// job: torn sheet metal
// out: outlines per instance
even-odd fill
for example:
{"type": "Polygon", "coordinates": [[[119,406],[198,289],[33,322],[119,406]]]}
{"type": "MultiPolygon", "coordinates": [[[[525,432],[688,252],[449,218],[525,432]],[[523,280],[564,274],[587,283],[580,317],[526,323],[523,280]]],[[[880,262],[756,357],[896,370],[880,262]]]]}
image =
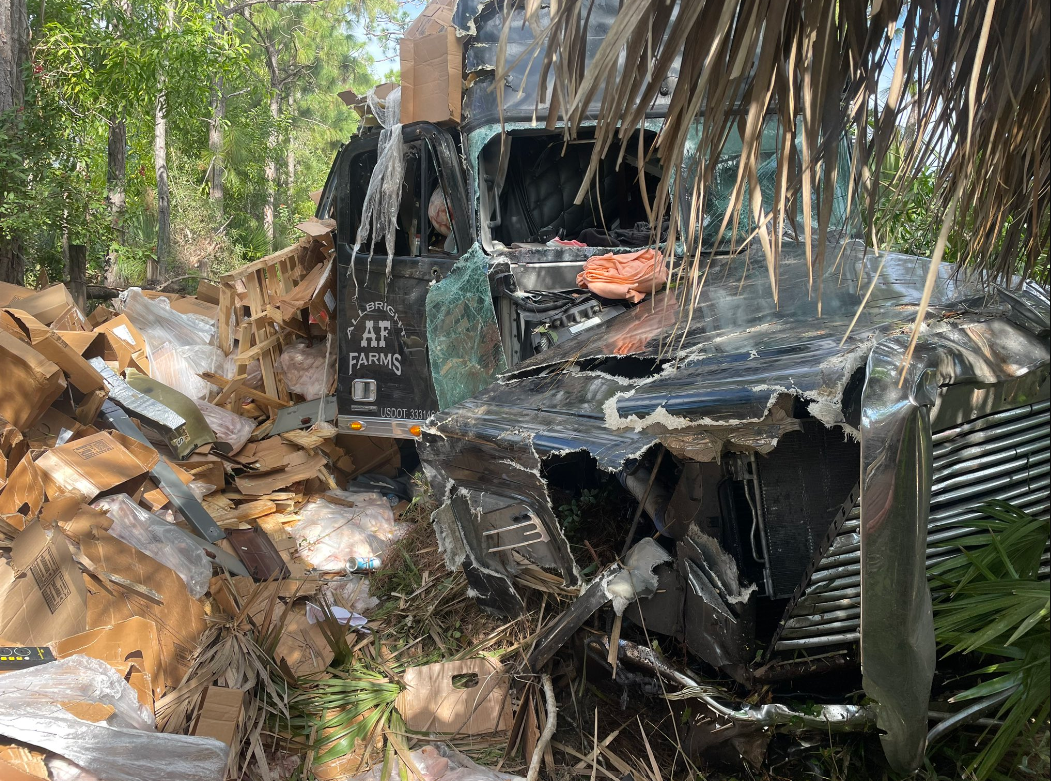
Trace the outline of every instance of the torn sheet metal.
{"type": "Polygon", "coordinates": [[[861,579],[861,657],[865,691],[877,702],[883,747],[892,766],[903,772],[919,766],[924,754],[929,694],[934,674],[936,652],[932,610],[926,570],[928,518],[933,477],[932,417],[940,428],[1048,395],[1047,336],[1032,333],[1005,319],[980,319],[955,325],[945,322],[926,330],[903,378],[899,381],[909,338],[904,334],[881,341],[869,356],[862,403],[861,579]]]}
{"type": "MultiPolygon", "coordinates": [[[[827,251],[836,260],[824,275],[821,316],[808,294],[803,248],[787,246],[781,262],[780,302],[775,306],[758,249],[717,264],[690,308],[682,307],[673,290],[519,365],[484,392],[432,418],[419,449],[427,468],[446,494],[481,491],[510,496],[551,522],[550,539],[560,539],[539,471],[546,458],[582,451],[610,474],[633,469],[649,448],[659,443],[680,460],[727,465],[768,452],[818,426],[841,429],[847,443],[860,440],[861,499],[829,521],[828,541],[814,550],[797,594],[834,594],[839,601],[796,620],[791,640],[775,643],[797,657],[799,670],[815,669],[809,650],[850,662],[856,658],[859,624],[864,686],[876,705],[887,756],[897,769],[912,769],[922,756],[934,656],[934,638],[926,574],[928,517],[932,488],[948,492],[931,446],[970,421],[1007,410],[1038,420],[1051,393],[1049,342],[1051,311],[1047,291],[1028,282],[1010,289],[965,278],[948,265],[941,266],[913,360],[899,388],[904,356],[929,267],[927,259],[868,251],[855,241],[827,251]],[[845,564],[821,564],[833,537],[845,564]],[[848,336],[843,337],[868,290],[872,292],[848,336]],[[840,540],[839,522],[853,525],[840,540]],[[525,473],[529,490],[518,489],[525,473]]],[[[723,593],[695,577],[692,599],[726,621],[690,648],[743,683],[757,680],[757,667],[792,660],[754,656],[746,620],[733,630],[723,593]]],[[[1026,451],[1011,457],[1020,480],[1046,480],[1046,458],[1026,451]]],[[[769,535],[757,513],[753,532],[769,535]]]]}
{"type": "MultiPolygon", "coordinates": [[[[512,18],[507,27],[506,65],[514,65],[504,80],[502,95],[493,88],[498,52],[504,27],[504,3],[493,0],[461,0],[456,5],[452,21],[460,33],[471,36],[469,45],[465,47],[464,75],[477,74],[465,93],[462,124],[469,127],[478,123],[501,121],[499,100],[502,96],[504,119],[508,121],[543,121],[547,116],[554,73],[549,73],[547,89],[542,90],[539,81],[541,69],[533,56],[527,53],[534,40],[534,29],[525,23],[524,5],[512,4],[512,18]]],[[[580,65],[586,68],[605,39],[620,7],[618,0],[596,0],[588,5],[587,44],[586,62],[580,65]]],[[[651,110],[654,115],[665,116],[671,95],[669,88],[658,96],[651,110]]],[[[599,89],[587,114],[596,114],[603,93],[599,89]]],[[[678,73],[678,58],[671,67],[666,81],[672,85],[678,73]]],[[[549,13],[546,6],[541,7],[540,27],[549,25],[549,13]]]]}
{"type": "Polygon", "coordinates": [[[196,427],[197,436],[192,435],[186,419],[162,403],[133,388],[118,375],[100,358],[91,358],[90,363],[103,377],[110,399],[142,423],[158,432],[178,458],[184,458],[202,444],[207,442],[207,434],[214,442],[214,435],[201,416],[199,410],[194,409],[201,418],[201,426],[196,427]],[[193,444],[199,437],[205,437],[199,444],[193,444]]]}

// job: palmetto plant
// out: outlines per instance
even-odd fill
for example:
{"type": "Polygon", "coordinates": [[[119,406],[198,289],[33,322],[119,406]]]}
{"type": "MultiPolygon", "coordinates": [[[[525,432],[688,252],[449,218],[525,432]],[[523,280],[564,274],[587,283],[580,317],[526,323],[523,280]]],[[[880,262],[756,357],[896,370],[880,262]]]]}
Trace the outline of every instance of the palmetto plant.
{"type": "Polygon", "coordinates": [[[983,517],[969,523],[975,531],[955,542],[960,552],[932,569],[938,584],[934,606],[937,637],[947,657],[958,653],[976,655],[982,666],[973,673],[973,685],[952,699],[966,704],[985,698],[1002,703],[991,713],[1003,721],[973,760],[970,768],[979,780],[993,776],[1001,761],[1017,748],[1030,745],[1036,732],[1047,730],[1051,693],[1051,582],[1040,576],[1041,560],[1047,547],[1051,523],[1001,501],[982,506],[983,517]]]}
{"type": "MultiPolygon", "coordinates": [[[[591,104],[599,99],[591,172],[613,144],[625,145],[660,94],[670,99],[659,137],[646,154],[660,156],[664,173],[655,195],[653,225],[670,218],[669,245],[683,238],[693,257],[681,267],[687,286],[703,284],[704,254],[715,247],[693,240],[704,219],[714,166],[731,134],[743,141],[734,189],[721,217],[725,238],[742,208],[751,211],[776,297],[782,235],[799,209],[819,312],[821,270],[836,260],[825,255],[841,146],[852,136],[849,198],[866,212],[865,224],[873,227],[875,210],[939,160],[929,205],[938,218],[929,283],[933,282],[951,234],[964,232],[959,259],[1004,277],[1018,271],[1045,277],[1051,218],[1051,8],[1045,0],[694,0],[623,0],[596,53],[586,56],[594,41],[582,32],[596,0],[508,0],[499,55],[505,69],[512,65],[507,56],[509,27],[526,21],[538,35],[520,59],[537,58],[543,92],[538,96],[571,137],[592,117],[591,104]],[[776,115],[780,140],[773,200],[759,197],[758,172],[765,116],[776,115]],[[679,175],[690,136],[701,121],[697,153],[686,160],[689,176],[679,175]],[[896,144],[899,148],[893,176],[885,176],[886,157],[896,144]],[[691,203],[683,220],[668,204],[691,203]],[[911,126],[908,142],[901,145],[901,126],[911,126]]],[[[866,238],[879,245],[874,231],[866,238]]]]}

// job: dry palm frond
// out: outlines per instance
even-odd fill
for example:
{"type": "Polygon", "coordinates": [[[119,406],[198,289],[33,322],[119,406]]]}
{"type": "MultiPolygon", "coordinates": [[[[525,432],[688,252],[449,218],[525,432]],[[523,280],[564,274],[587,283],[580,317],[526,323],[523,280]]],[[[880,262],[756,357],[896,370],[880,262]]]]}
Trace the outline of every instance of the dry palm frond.
{"type": "MultiPolygon", "coordinates": [[[[1048,0],[689,0],[624,0],[598,51],[587,58],[588,37],[581,32],[596,0],[561,0],[557,3],[526,2],[522,13],[505,15],[505,29],[524,17],[538,38],[522,59],[541,55],[541,86],[552,76],[552,95],[540,94],[537,102],[550,104],[549,127],[564,120],[566,135],[573,138],[599,101],[592,164],[577,201],[584,196],[601,158],[618,142],[623,157],[626,144],[660,95],[671,92],[664,122],[651,154],[659,154],[664,172],[653,201],[654,226],[669,218],[669,246],[682,239],[690,254],[680,269],[687,292],[696,293],[707,268],[699,238],[715,166],[732,131],[742,142],[737,174],[718,235],[733,237],[743,214],[763,250],[775,299],[782,236],[800,214],[815,297],[820,304],[822,270],[836,260],[825,254],[842,145],[853,139],[847,198],[866,213],[870,244],[878,246],[882,236],[875,205],[901,191],[915,174],[934,165],[939,172],[930,208],[941,216],[927,297],[951,236],[962,260],[1003,279],[1015,273],[1046,278],[1051,210],[1051,39],[1048,0]],[[773,198],[764,199],[759,187],[760,146],[771,116],[776,117],[778,138],[773,198]],[[884,159],[893,146],[900,157],[890,178],[881,175],[884,159]],[[696,154],[684,157],[691,133],[697,137],[696,154]],[[900,127],[913,126],[902,149],[900,127]],[[669,203],[689,203],[682,217],[669,203]]],[[[512,66],[503,56],[504,46],[498,71],[512,66]]]]}

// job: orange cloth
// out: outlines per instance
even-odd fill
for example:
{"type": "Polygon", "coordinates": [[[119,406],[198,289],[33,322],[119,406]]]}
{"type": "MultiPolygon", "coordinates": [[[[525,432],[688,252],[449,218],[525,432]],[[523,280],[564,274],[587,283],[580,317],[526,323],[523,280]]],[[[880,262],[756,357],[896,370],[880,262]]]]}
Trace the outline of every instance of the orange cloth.
{"type": "Polygon", "coordinates": [[[614,299],[624,299],[637,303],[643,300],[646,294],[662,289],[667,280],[667,270],[661,253],[653,249],[645,249],[637,252],[622,254],[610,254],[592,257],[585,263],[583,271],[578,274],[576,282],[579,287],[586,288],[600,297],[614,299]]]}

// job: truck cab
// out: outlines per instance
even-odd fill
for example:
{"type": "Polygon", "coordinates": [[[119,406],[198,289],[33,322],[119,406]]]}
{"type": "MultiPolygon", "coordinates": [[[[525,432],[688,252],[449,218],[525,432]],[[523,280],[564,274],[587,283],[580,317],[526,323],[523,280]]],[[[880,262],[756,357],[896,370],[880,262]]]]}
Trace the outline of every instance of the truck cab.
{"type": "MultiPolygon", "coordinates": [[[[318,216],[336,218],[338,314],[338,424],[341,431],[371,436],[416,437],[428,417],[480,390],[504,370],[629,309],[628,302],[602,299],[578,287],[576,279],[588,257],[620,249],[627,252],[649,244],[655,234],[646,221],[645,193],[654,189],[661,173],[656,163],[639,169],[632,154],[616,167],[616,149],[599,163],[599,177],[579,203],[574,203],[592,156],[592,143],[565,143],[559,131],[514,126],[502,134],[498,123],[481,123],[472,128],[449,128],[423,122],[400,126],[405,164],[391,258],[383,241],[355,247],[370,182],[377,164],[381,133],[374,127],[340,148],[319,205],[318,216]],[[465,275],[471,274],[477,289],[479,269],[485,269],[485,289],[470,297],[465,275]],[[443,288],[457,291],[444,310],[443,288]],[[443,223],[434,225],[435,203],[443,223]]],[[[642,131],[642,143],[652,143],[655,133],[642,131]]]]}

